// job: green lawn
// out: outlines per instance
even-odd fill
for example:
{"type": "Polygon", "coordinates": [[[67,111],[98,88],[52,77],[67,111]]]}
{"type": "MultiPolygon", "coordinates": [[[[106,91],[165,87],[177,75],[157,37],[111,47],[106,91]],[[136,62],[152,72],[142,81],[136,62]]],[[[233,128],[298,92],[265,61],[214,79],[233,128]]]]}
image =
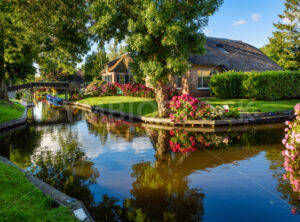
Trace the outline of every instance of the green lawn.
{"type": "Polygon", "coordinates": [[[0,162],[0,221],[12,221],[16,222],[31,221],[47,221],[51,222],[62,221],[75,221],[76,219],[72,216],[71,212],[68,208],[62,207],[53,208],[51,205],[51,200],[47,197],[39,190],[27,180],[26,176],[16,168],[12,167],[0,162]]]}
{"type": "Polygon", "coordinates": [[[105,97],[94,97],[88,98],[78,101],[79,103],[86,104],[99,107],[106,109],[108,109],[120,111],[129,113],[134,114],[151,117],[156,117],[157,115],[157,110],[158,110],[156,101],[151,99],[135,97],[119,96],[107,96],[105,97]]]}
{"type": "Polygon", "coordinates": [[[228,105],[235,108],[240,108],[240,112],[243,113],[248,112],[246,113],[265,112],[284,111],[293,110],[294,107],[296,103],[300,103],[300,100],[291,100],[269,101],[252,100],[248,99],[228,99],[206,98],[201,98],[202,101],[205,101],[213,105],[228,105]]]}
{"type": "Polygon", "coordinates": [[[10,101],[2,101],[4,100],[0,101],[0,123],[5,122],[16,119],[21,118],[24,110],[24,106],[18,103],[10,101]]]}

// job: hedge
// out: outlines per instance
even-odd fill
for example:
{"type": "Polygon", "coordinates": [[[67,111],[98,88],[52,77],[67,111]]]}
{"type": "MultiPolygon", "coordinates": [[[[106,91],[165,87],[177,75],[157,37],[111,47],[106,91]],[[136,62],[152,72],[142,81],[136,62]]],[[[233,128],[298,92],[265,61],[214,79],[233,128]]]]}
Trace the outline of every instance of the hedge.
{"type": "Polygon", "coordinates": [[[212,95],[217,97],[226,99],[231,98],[243,98],[263,100],[270,100],[291,99],[300,98],[300,71],[268,71],[264,72],[229,72],[216,75],[212,75],[210,82],[210,90],[212,95]]]}

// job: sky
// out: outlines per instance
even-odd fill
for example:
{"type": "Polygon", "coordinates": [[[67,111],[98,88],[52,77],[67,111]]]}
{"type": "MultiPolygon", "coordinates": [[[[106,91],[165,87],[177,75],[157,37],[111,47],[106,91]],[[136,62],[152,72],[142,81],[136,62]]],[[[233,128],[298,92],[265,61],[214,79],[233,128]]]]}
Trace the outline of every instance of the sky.
{"type": "MultiPolygon", "coordinates": [[[[248,43],[258,48],[260,48],[268,43],[268,37],[272,37],[272,32],[276,30],[272,23],[276,23],[281,20],[277,15],[283,13],[285,0],[224,0],[224,2],[217,12],[209,18],[208,26],[203,29],[206,36],[231,39],[234,40],[240,40],[246,43],[248,43]]],[[[90,53],[97,50],[97,45],[93,45],[90,53]]],[[[82,63],[77,66],[80,67],[82,63]]]]}
{"type": "Polygon", "coordinates": [[[276,30],[273,24],[281,20],[280,19],[277,14],[282,14],[284,10],[284,0],[224,0],[223,4],[215,14],[209,18],[208,26],[204,29],[204,33],[208,36],[214,37],[225,38],[236,40],[240,40],[259,48],[268,43],[268,37],[272,37],[272,32],[276,30]]]}

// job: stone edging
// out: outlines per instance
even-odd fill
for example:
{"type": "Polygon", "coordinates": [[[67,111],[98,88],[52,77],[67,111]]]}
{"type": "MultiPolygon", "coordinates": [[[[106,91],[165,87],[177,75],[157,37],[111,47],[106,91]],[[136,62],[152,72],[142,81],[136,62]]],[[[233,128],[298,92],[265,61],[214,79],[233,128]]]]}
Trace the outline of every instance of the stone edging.
{"type": "Polygon", "coordinates": [[[291,120],[295,117],[293,112],[291,111],[272,112],[264,113],[245,114],[241,114],[241,118],[237,119],[219,120],[188,120],[177,123],[173,122],[168,118],[158,118],[141,116],[113,110],[105,109],[94,106],[79,103],[75,102],[68,102],[64,101],[63,104],[78,107],[89,111],[107,114],[118,117],[134,121],[138,121],[146,123],[161,125],[174,126],[181,126],[186,127],[184,126],[197,127],[209,127],[213,128],[219,126],[245,125],[260,124],[273,123],[282,122],[286,120],[291,120]]]}
{"type": "Polygon", "coordinates": [[[46,195],[53,199],[54,199],[55,202],[61,206],[69,207],[75,216],[81,221],[88,222],[92,222],[94,221],[85,207],[82,202],[74,198],[72,198],[37,178],[30,173],[20,168],[6,158],[1,156],[0,157],[0,162],[1,162],[7,165],[15,167],[25,174],[27,178],[32,184],[46,195]]]}
{"type": "Polygon", "coordinates": [[[24,110],[23,114],[21,118],[5,122],[1,123],[0,124],[0,131],[8,129],[22,124],[26,123],[27,119],[27,106],[22,104],[24,106],[24,110]]]}

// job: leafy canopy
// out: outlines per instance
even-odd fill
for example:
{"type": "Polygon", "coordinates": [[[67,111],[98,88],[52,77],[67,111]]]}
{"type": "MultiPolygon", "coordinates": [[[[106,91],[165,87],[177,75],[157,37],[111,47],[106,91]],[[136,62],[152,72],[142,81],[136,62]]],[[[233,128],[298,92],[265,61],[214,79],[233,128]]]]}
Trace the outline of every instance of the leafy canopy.
{"type": "Polygon", "coordinates": [[[103,65],[108,62],[107,56],[105,51],[104,47],[100,47],[98,50],[98,52],[94,52],[86,57],[85,63],[82,67],[83,70],[85,74],[85,81],[91,81],[100,77],[100,73],[103,69],[103,65]]]}
{"type": "Polygon", "coordinates": [[[19,77],[24,78],[27,74],[34,73],[33,64],[35,61],[40,66],[42,70],[49,71],[53,71],[58,68],[65,68],[69,71],[70,67],[74,67],[88,49],[89,47],[89,36],[88,29],[86,25],[88,21],[88,17],[86,12],[87,4],[85,0],[74,0],[70,1],[56,0],[34,0],[30,1],[24,0],[6,0],[0,2],[0,18],[1,22],[0,27],[2,35],[0,35],[0,42],[4,42],[4,52],[3,52],[5,63],[5,72],[10,78],[19,77]]]}
{"type": "Polygon", "coordinates": [[[188,57],[192,54],[200,54],[205,52],[204,44],[205,40],[202,30],[207,24],[209,16],[216,11],[223,1],[221,0],[187,0],[183,1],[165,0],[94,0],[90,6],[89,10],[94,21],[91,27],[91,31],[98,36],[100,42],[108,41],[113,38],[118,42],[125,40],[127,44],[127,50],[132,57],[134,62],[131,68],[136,75],[149,76],[151,81],[154,85],[158,82],[167,82],[169,75],[181,75],[189,68],[188,57]]]}
{"type": "Polygon", "coordinates": [[[269,40],[269,44],[265,45],[262,49],[263,52],[276,62],[283,68],[287,70],[300,70],[300,4],[299,0],[286,0],[284,14],[279,15],[281,21],[273,25],[279,30],[273,32],[273,36],[269,40]]]}

